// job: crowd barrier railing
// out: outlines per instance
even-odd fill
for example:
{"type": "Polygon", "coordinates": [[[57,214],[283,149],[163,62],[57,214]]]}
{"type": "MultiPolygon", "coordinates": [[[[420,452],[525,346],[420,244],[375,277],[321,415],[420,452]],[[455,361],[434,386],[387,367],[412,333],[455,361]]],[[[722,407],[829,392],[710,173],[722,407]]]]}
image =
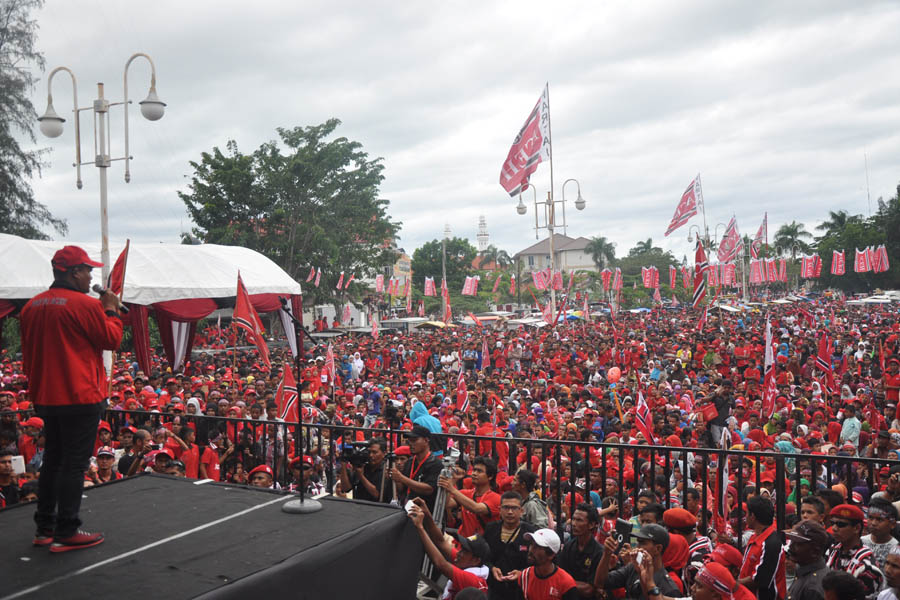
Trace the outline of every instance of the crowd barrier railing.
{"type": "MultiPolygon", "coordinates": [[[[462,457],[491,456],[496,460],[506,453],[509,459],[498,468],[511,476],[523,466],[533,466],[537,457],[536,490],[551,509],[561,533],[564,523],[563,510],[570,516],[576,507],[576,492],[589,502],[592,471],[599,476],[601,489],[609,479],[616,480],[614,497],[619,507],[636,506],[640,492],[648,488],[659,493],[666,508],[687,503],[687,489],[699,487],[699,530],[707,531],[718,510],[716,485],[732,472],[737,500],[727,514],[735,532],[743,532],[746,519],[743,503],[746,485],[760,486],[765,472],[775,472],[772,491],[778,528],[786,526],[786,506],[791,490],[800,490],[802,478],[808,480],[812,491],[823,482],[828,486],[842,482],[848,491],[848,502],[854,503],[851,490],[864,488],[870,495],[887,483],[880,473],[882,467],[900,467],[900,461],[856,456],[815,455],[698,448],[620,444],[537,438],[519,438],[440,433],[432,435],[432,448],[458,447],[462,457]],[[660,491],[656,476],[662,475],[666,486],[660,491]],[[687,485],[679,484],[688,473],[687,485]],[[572,479],[578,488],[572,494],[572,479]]],[[[404,430],[396,428],[370,428],[323,423],[298,423],[214,416],[108,409],[104,415],[116,440],[119,430],[127,425],[146,428],[151,432],[160,427],[170,427],[179,419],[182,425],[193,424],[199,446],[221,435],[227,435],[232,443],[252,442],[259,464],[269,464],[282,488],[294,484],[288,462],[296,456],[314,455],[326,493],[335,493],[342,454],[349,445],[377,437],[387,441],[387,461],[394,461],[396,448],[403,443],[404,430]]],[[[0,413],[0,423],[30,417],[31,411],[7,411],[0,413]]],[[[734,541],[741,546],[739,534],[734,541]]],[[[228,465],[223,463],[223,477],[228,465]]]]}

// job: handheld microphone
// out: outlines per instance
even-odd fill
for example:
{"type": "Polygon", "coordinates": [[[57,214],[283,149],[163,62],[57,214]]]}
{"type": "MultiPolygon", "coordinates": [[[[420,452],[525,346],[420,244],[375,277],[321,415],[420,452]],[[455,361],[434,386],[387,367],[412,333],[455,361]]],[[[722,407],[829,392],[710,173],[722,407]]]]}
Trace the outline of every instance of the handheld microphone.
{"type": "MultiPolygon", "coordinates": [[[[91,289],[96,293],[101,296],[107,292],[108,290],[104,288],[98,284],[94,284],[91,289]]],[[[123,313],[127,314],[129,311],[128,307],[120,301],[118,303],[118,307],[123,313]]]]}

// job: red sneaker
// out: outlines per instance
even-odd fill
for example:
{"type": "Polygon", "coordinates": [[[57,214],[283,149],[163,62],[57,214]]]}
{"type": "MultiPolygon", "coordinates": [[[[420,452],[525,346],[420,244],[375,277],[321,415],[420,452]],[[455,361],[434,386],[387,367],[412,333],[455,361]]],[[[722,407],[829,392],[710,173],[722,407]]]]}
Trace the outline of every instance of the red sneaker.
{"type": "Polygon", "coordinates": [[[104,537],[102,533],[91,533],[79,530],[73,535],[65,538],[55,537],[50,547],[50,552],[54,553],[58,553],[96,546],[104,541],[104,537]]]}
{"type": "Polygon", "coordinates": [[[54,535],[39,531],[37,531],[33,539],[33,545],[41,547],[50,545],[53,541],[53,536],[54,535]]]}

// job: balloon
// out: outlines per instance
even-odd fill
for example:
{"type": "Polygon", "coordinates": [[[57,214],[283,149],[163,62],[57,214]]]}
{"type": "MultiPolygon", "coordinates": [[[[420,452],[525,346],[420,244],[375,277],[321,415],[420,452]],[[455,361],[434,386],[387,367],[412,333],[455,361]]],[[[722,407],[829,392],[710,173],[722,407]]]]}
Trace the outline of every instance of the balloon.
{"type": "Polygon", "coordinates": [[[613,383],[617,382],[621,376],[621,371],[619,367],[614,366],[607,371],[607,380],[613,383]]]}

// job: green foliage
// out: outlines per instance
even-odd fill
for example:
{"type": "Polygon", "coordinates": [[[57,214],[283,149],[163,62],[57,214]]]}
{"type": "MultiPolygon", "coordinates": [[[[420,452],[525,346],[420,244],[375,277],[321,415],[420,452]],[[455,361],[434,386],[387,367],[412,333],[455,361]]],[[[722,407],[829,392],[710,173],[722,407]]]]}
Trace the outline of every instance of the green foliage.
{"type": "MultiPolygon", "coordinates": [[[[446,241],[446,271],[448,288],[452,295],[461,291],[467,275],[473,275],[473,270],[471,265],[477,254],[477,250],[469,243],[467,239],[454,237],[446,241]]],[[[439,294],[442,274],[442,241],[436,239],[427,242],[414,251],[411,263],[413,275],[413,284],[416,289],[423,289],[425,277],[434,277],[436,287],[439,294]]]]}
{"type": "Polygon", "coordinates": [[[341,272],[356,275],[356,280],[372,276],[380,269],[396,261],[395,238],[401,224],[390,220],[387,211],[390,202],[378,197],[384,167],[380,159],[370,160],[360,144],[341,137],[330,139],[341,121],[332,118],[321,125],[278,129],[279,140],[265,143],[250,155],[242,153],[234,140],[227,142],[225,153],[218,148],[202,153],[200,160],[191,162],[194,172],[188,192],[178,193],[196,226],[192,233],[204,242],[248,247],[265,254],[296,279],[303,280],[312,265],[323,269],[320,287],[305,286],[305,294],[311,302],[340,304],[347,295],[352,297],[362,292],[361,284],[353,283],[348,293],[334,289],[341,272]]]}
{"type": "Polygon", "coordinates": [[[16,133],[24,134],[34,143],[34,127],[37,115],[29,95],[40,78],[34,74],[44,71],[44,57],[34,46],[38,25],[29,15],[43,5],[43,0],[0,0],[0,232],[12,234],[32,239],[49,239],[43,228],[48,226],[63,236],[67,231],[66,221],[53,217],[46,206],[36,201],[29,180],[35,175],[40,173],[43,151],[24,151],[15,137],[16,133]]]}
{"type": "Polygon", "coordinates": [[[590,243],[585,248],[585,253],[590,254],[593,261],[598,269],[602,269],[615,261],[615,242],[611,242],[604,236],[591,237],[590,243]]]}
{"type": "Polygon", "coordinates": [[[782,225],[776,232],[774,237],[773,244],[775,248],[785,253],[790,253],[792,258],[796,258],[797,251],[808,252],[811,247],[809,241],[812,241],[813,235],[806,231],[804,224],[793,221],[791,223],[782,225]]]}

